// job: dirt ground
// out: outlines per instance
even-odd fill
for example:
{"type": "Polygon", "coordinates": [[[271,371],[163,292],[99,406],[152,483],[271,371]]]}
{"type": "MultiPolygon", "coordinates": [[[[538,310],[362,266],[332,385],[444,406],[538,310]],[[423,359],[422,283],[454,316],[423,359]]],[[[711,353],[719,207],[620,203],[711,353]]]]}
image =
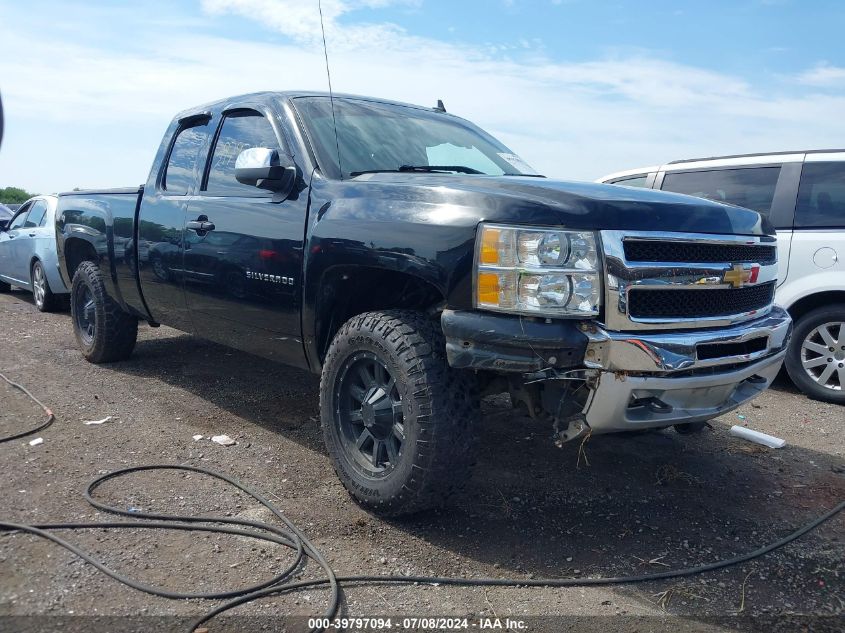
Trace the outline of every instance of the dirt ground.
{"type": "MultiPolygon", "coordinates": [[[[590,438],[579,463],[579,444],[554,447],[549,426],[521,417],[503,396],[485,400],[481,451],[473,480],[464,494],[443,510],[399,521],[378,519],[355,506],[336,478],[323,448],[318,423],[318,378],[307,373],[271,364],[166,328],[142,328],[131,360],[97,367],[84,361],[75,347],[68,313],[40,314],[27,293],[0,294],[0,371],[29,388],[56,413],[56,424],[42,432],[43,444],[29,446],[30,437],[0,445],[0,490],[3,520],[29,523],[112,519],[89,506],[81,496],[88,481],[104,472],[138,464],[173,463],[205,466],[234,476],[268,494],[323,552],[338,573],[518,577],[617,576],[661,571],[729,558],[780,538],[845,499],[845,408],[808,400],[782,379],[756,402],[713,422],[713,429],[691,437],[670,431],[590,438]],[[787,447],[773,451],[728,435],[731,424],[742,424],[786,439],[787,447]],[[221,447],[207,438],[224,432],[237,440],[236,446],[221,447]],[[83,421],[113,417],[103,425],[83,425],[83,421]]],[[[840,515],[794,544],[750,563],[689,578],[607,588],[459,588],[440,586],[354,586],[343,589],[343,612],[350,616],[460,616],[519,620],[510,630],[694,631],[759,630],[779,630],[842,630],[845,611],[845,515],[840,515]]],[[[85,620],[79,616],[147,616],[143,630],[184,630],[175,624],[209,610],[220,601],[166,600],[123,587],[54,545],[24,534],[0,534],[0,617],[0,630],[57,630],[85,620]]],[[[254,545],[232,536],[154,531],[87,530],[63,535],[121,572],[153,584],[193,591],[241,587],[269,577],[290,559],[287,549],[254,545]]],[[[99,497],[118,505],[162,512],[225,514],[269,520],[266,512],[204,477],[162,473],[140,475],[103,487],[99,497]]],[[[256,631],[283,614],[320,615],[327,592],[315,590],[257,601],[231,613],[265,618],[256,631]]],[[[38,423],[43,414],[21,394],[2,385],[0,389],[0,436],[38,423]]],[[[129,631],[116,617],[110,627],[129,631]]],[[[304,620],[289,629],[306,630],[304,620]]]]}

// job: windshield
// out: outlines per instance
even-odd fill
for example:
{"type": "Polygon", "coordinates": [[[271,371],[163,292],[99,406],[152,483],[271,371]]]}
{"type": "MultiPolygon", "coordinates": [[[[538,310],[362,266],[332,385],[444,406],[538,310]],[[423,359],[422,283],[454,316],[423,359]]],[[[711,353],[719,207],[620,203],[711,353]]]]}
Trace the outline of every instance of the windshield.
{"type": "Polygon", "coordinates": [[[346,98],[334,98],[334,113],[337,123],[337,141],[334,132],[331,102],[328,96],[296,98],[294,102],[315,148],[320,166],[330,176],[348,178],[372,172],[451,173],[494,175],[540,175],[496,139],[468,122],[439,112],[410,107],[346,98]],[[338,163],[338,148],[340,156],[340,167],[338,163]]]}

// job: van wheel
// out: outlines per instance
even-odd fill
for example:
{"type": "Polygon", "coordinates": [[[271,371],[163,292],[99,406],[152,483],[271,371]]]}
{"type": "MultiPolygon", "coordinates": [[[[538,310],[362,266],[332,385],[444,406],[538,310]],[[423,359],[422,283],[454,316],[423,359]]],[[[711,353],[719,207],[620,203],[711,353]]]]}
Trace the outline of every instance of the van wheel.
{"type": "Polygon", "coordinates": [[[345,322],[332,342],[322,370],[320,397],[323,436],[336,473],[352,497],[364,507],[381,515],[394,516],[412,513],[440,505],[461,488],[471,474],[475,453],[475,428],[479,413],[479,403],[470,374],[450,369],[445,358],[445,342],[438,326],[423,314],[409,311],[387,311],[361,314],[345,322]]]}
{"type": "Polygon", "coordinates": [[[60,308],[62,303],[61,299],[55,295],[50,288],[43,265],[40,261],[35,261],[32,266],[31,271],[31,284],[35,305],[38,310],[42,312],[53,312],[60,308]]]}
{"type": "Polygon", "coordinates": [[[106,292],[99,267],[93,261],[83,261],[74,274],[71,292],[71,313],[75,336],[84,357],[92,363],[104,363],[126,359],[132,352],[136,343],[138,319],[122,311],[118,305],[106,292]]]}
{"type": "Polygon", "coordinates": [[[10,292],[11,288],[11,285],[5,282],[1,281],[0,282],[0,292],[4,293],[9,292],[10,292]]]}
{"type": "Polygon", "coordinates": [[[789,346],[785,363],[787,371],[794,384],[807,395],[818,400],[841,404],[845,404],[845,304],[841,303],[814,309],[798,319],[789,346]]]}

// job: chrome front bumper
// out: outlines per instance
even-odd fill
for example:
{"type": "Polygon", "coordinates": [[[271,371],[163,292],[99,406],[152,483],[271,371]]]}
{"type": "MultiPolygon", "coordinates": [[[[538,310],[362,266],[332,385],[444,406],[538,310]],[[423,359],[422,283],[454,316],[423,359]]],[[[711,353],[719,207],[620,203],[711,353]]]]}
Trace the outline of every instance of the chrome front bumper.
{"type": "MultiPolygon", "coordinates": [[[[781,368],[792,327],[790,316],[777,306],[765,317],[726,328],[667,333],[615,332],[597,328],[590,332],[585,364],[596,373],[590,383],[591,390],[583,410],[583,418],[592,433],[603,433],[664,426],[709,420],[732,410],[758,395],[768,387],[781,368]]],[[[579,434],[574,428],[567,439],[579,434]]]]}

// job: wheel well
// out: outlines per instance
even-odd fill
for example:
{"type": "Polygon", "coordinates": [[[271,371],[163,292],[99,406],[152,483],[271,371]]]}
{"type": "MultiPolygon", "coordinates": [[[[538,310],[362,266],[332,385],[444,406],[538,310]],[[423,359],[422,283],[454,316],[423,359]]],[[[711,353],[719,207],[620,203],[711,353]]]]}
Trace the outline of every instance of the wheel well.
{"type": "Polygon", "coordinates": [[[845,303],[845,291],[827,291],[810,295],[802,298],[791,305],[788,309],[790,316],[796,321],[810,311],[820,307],[836,303],[845,303]]]}
{"type": "Polygon", "coordinates": [[[355,315],[371,311],[402,308],[436,313],[445,302],[444,294],[432,284],[418,277],[401,272],[361,267],[334,268],[323,277],[316,308],[316,336],[317,348],[322,361],[335,334],[344,323],[355,315]]]}
{"type": "Polygon", "coordinates": [[[93,245],[86,241],[78,238],[71,238],[65,241],[64,248],[65,260],[67,268],[69,279],[72,280],[76,270],[83,261],[89,261],[98,262],[98,257],[96,251],[93,245]]]}
{"type": "Polygon", "coordinates": [[[31,259],[29,269],[31,275],[32,273],[32,269],[35,263],[35,262],[40,261],[40,259],[37,255],[33,255],[31,259]]]}

